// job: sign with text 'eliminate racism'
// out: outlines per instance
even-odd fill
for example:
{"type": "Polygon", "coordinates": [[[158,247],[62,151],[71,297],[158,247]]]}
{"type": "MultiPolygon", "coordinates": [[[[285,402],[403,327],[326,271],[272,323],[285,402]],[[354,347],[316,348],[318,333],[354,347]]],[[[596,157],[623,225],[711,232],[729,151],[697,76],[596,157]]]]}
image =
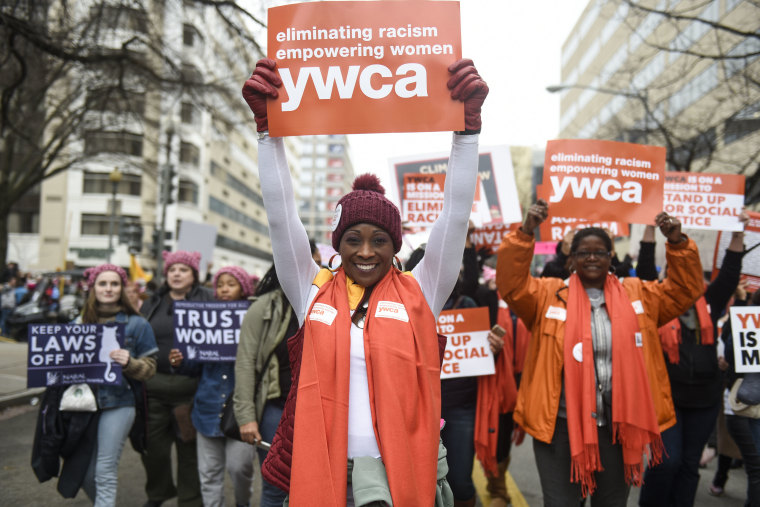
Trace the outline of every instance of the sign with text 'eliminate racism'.
{"type": "Polygon", "coordinates": [[[731,322],[731,327],[734,351],[734,359],[735,369],[737,373],[755,372],[760,372],[760,306],[742,307],[733,306],[730,308],[731,322]]]}
{"type": "Polygon", "coordinates": [[[464,130],[463,102],[452,100],[447,85],[449,77],[448,66],[461,58],[461,44],[459,2],[398,1],[342,1],[338,2],[310,2],[270,8],[268,12],[268,56],[277,61],[279,75],[283,81],[278,98],[269,101],[267,111],[271,136],[464,130]]]}
{"type": "Polygon", "coordinates": [[[441,311],[438,320],[438,332],[447,336],[447,341],[441,373],[441,379],[474,376],[489,375],[495,373],[494,360],[488,343],[489,321],[488,307],[479,307],[441,311]]]}
{"type": "Polygon", "coordinates": [[[742,225],[739,219],[744,203],[745,175],[674,172],[666,172],[665,177],[665,192],[664,211],[680,220],[684,228],[730,231],[742,231],[742,225]]]}
{"type": "Polygon", "coordinates": [[[665,160],[666,150],[662,147],[607,141],[577,140],[554,140],[547,143],[542,184],[548,194],[551,213],[557,216],[582,218],[591,221],[613,221],[642,224],[651,224],[663,205],[665,160]]]}
{"type": "Polygon", "coordinates": [[[110,352],[123,347],[125,324],[29,324],[28,329],[28,350],[27,387],[42,387],[66,385],[81,383],[100,384],[122,384],[122,367],[110,357],[110,352]]]}
{"type": "Polygon", "coordinates": [[[242,321],[251,301],[175,301],[173,314],[174,322],[174,347],[180,350],[186,360],[202,362],[226,362],[235,361],[242,321]]]}

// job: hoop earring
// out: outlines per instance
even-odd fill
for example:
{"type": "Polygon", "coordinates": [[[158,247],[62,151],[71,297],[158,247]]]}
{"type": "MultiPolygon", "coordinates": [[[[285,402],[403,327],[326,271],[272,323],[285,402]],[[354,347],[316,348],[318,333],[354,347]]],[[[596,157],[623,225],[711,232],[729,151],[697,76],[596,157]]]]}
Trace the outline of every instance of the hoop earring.
{"type": "Polygon", "coordinates": [[[403,267],[401,262],[397,255],[393,257],[392,265],[398,269],[399,271],[403,271],[403,267]]]}
{"type": "Polygon", "coordinates": [[[339,257],[339,254],[336,253],[330,258],[327,265],[327,269],[334,273],[338,271],[341,267],[342,263],[342,258],[340,263],[334,268],[332,267],[332,263],[335,257],[339,257]]]}
{"type": "Polygon", "coordinates": [[[614,266],[610,265],[610,267],[608,269],[609,273],[612,274],[616,274],[616,268],[614,266]]]}

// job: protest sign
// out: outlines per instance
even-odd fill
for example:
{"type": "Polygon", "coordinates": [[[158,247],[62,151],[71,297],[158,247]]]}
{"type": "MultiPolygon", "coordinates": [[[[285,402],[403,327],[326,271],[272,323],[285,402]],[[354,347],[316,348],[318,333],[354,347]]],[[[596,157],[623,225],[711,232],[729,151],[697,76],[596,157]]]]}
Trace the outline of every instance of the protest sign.
{"type": "MultiPolygon", "coordinates": [[[[749,218],[744,230],[744,243],[746,252],[742,259],[742,275],[748,280],[747,289],[750,293],[760,289],[760,213],[756,212],[746,211],[749,218]]],[[[731,240],[732,232],[720,231],[716,241],[714,256],[712,278],[716,278],[721,265],[725,256],[725,252],[731,240]]]]}
{"type": "MultiPolygon", "coordinates": [[[[497,222],[509,223],[522,222],[522,218],[509,148],[505,146],[481,148],[478,161],[478,176],[480,181],[476,198],[477,206],[472,217],[476,225],[497,222]]],[[[401,203],[404,196],[405,175],[412,174],[434,175],[446,173],[448,166],[448,152],[391,159],[390,163],[395,185],[389,188],[389,198],[401,203]]]]}
{"type": "Polygon", "coordinates": [[[187,360],[202,362],[226,362],[235,361],[242,321],[251,301],[175,301],[173,314],[174,326],[174,348],[179,349],[187,360]]]}
{"type": "Polygon", "coordinates": [[[209,265],[213,258],[213,250],[216,243],[217,233],[217,227],[209,224],[194,222],[187,220],[182,220],[180,224],[176,250],[193,251],[201,252],[201,259],[199,267],[199,275],[200,279],[204,279],[209,265]]]}
{"type": "Polygon", "coordinates": [[[744,307],[740,307],[734,306],[730,308],[732,337],[733,339],[735,369],[737,373],[756,372],[760,372],[760,306],[744,307]]]}
{"type": "Polygon", "coordinates": [[[125,324],[29,324],[28,331],[27,387],[43,387],[81,383],[100,384],[122,384],[122,367],[110,358],[110,352],[123,347],[125,324]]]}
{"type": "Polygon", "coordinates": [[[320,134],[438,131],[464,131],[464,103],[452,99],[447,83],[450,77],[448,66],[461,58],[459,2],[395,1],[346,1],[342,2],[310,2],[270,8],[268,12],[268,56],[277,61],[279,74],[283,82],[278,98],[269,101],[267,109],[270,134],[274,136],[320,134]]]}
{"type": "Polygon", "coordinates": [[[476,250],[486,252],[490,254],[495,254],[504,237],[510,232],[515,230],[520,227],[521,223],[504,224],[506,223],[491,223],[475,229],[470,235],[470,240],[473,244],[476,250]]]}
{"type": "Polygon", "coordinates": [[[488,309],[484,307],[441,311],[438,320],[438,332],[448,337],[441,373],[441,379],[474,376],[489,375],[495,372],[493,356],[488,343],[489,321],[488,309]]]}
{"type": "Polygon", "coordinates": [[[665,161],[666,150],[662,147],[598,140],[554,140],[547,143],[542,184],[549,195],[547,200],[554,215],[587,219],[592,222],[600,221],[651,224],[658,212],[662,211],[665,161]]]}
{"type": "MultiPolygon", "coordinates": [[[[614,237],[628,236],[630,232],[629,224],[622,222],[606,220],[588,220],[574,217],[558,216],[555,212],[554,206],[550,204],[547,219],[539,225],[539,234],[542,241],[553,242],[561,241],[567,233],[573,230],[589,227],[598,227],[609,230],[614,237]]],[[[545,194],[546,185],[536,185],[536,191],[537,199],[543,199],[549,203],[549,196],[545,194]]]]}
{"type": "MultiPolygon", "coordinates": [[[[404,174],[404,180],[402,206],[402,219],[406,228],[431,228],[443,209],[444,195],[445,173],[437,174],[404,174]]],[[[484,217],[489,220],[490,216],[487,208],[487,204],[482,198],[482,186],[478,180],[470,216],[474,223],[482,224],[484,217]]]]}
{"type": "Polygon", "coordinates": [[[741,213],[744,203],[745,175],[673,172],[666,172],[664,190],[664,210],[681,221],[683,228],[728,231],[742,231],[742,225],[738,218],[741,213]]]}

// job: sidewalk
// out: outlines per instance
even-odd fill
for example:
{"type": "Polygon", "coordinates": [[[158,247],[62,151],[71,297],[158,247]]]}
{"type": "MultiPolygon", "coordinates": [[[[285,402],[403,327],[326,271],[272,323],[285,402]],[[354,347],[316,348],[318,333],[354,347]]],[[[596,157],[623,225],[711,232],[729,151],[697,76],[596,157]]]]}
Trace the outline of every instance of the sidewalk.
{"type": "Polygon", "coordinates": [[[28,389],[26,373],[27,367],[27,354],[28,344],[24,342],[17,342],[0,336],[0,408],[26,403],[35,396],[39,396],[45,388],[36,388],[28,389]]]}

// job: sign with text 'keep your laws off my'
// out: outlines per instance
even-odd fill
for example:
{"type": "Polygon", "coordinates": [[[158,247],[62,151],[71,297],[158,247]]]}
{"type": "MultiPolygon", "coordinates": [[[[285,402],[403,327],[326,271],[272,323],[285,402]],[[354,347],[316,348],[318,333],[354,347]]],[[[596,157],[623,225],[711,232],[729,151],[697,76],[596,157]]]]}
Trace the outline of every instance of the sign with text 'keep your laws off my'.
{"type": "Polygon", "coordinates": [[[550,213],[556,216],[581,218],[591,221],[615,221],[640,224],[652,224],[656,215],[662,210],[664,190],[665,148],[612,141],[586,140],[554,140],[547,143],[542,185],[549,196],[550,213]]]}
{"type": "Polygon", "coordinates": [[[277,61],[277,70],[283,81],[278,98],[269,101],[267,111],[271,136],[464,130],[463,102],[452,100],[446,84],[450,76],[448,66],[461,58],[461,44],[459,2],[398,1],[343,1],[339,2],[312,2],[275,7],[268,10],[268,56],[277,61]]]}

